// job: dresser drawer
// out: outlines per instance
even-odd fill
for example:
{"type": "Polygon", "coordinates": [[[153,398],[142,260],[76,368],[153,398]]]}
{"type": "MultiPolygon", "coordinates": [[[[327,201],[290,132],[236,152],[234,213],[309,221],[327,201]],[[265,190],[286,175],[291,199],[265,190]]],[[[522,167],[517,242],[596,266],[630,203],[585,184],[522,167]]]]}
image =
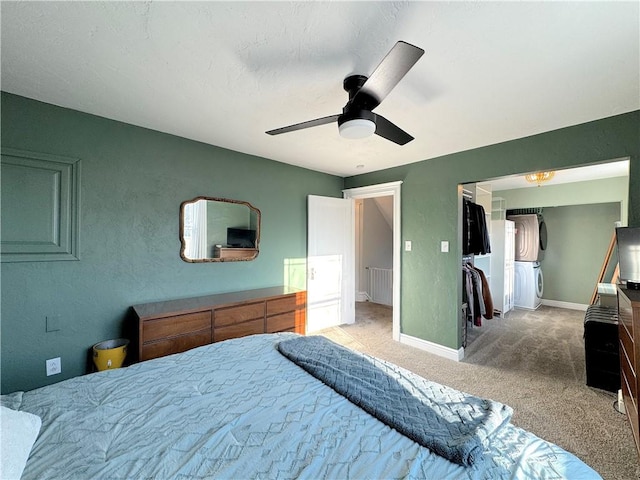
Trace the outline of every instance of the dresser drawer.
{"type": "Polygon", "coordinates": [[[295,324],[296,312],[283,313],[285,314],[275,315],[267,318],[266,323],[266,333],[273,333],[285,331],[295,331],[295,324]]]}
{"type": "Polygon", "coordinates": [[[629,361],[630,365],[635,375],[638,366],[635,364],[634,349],[634,343],[633,339],[629,337],[628,332],[624,326],[620,324],[619,329],[620,353],[622,357],[623,351],[627,353],[626,354],[629,361]]]}
{"type": "Polygon", "coordinates": [[[144,344],[158,340],[176,336],[187,335],[191,333],[208,330],[210,337],[211,327],[211,311],[206,311],[189,314],[186,314],[145,321],[142,324],[142,339],[144,344]]]}
{"type": "Polygon", "coordinates": [[[222,327],[217,327],[214,329],[213,340],[215,342],[256,334],[264,333],[264,318],[260,318],[255,320],[247,321],[222,327]]]}
{"type": "Polygon", "coordinates": [[[144,344],[141,350],[140,361],[142,361],[164,356],[185,351],[197,347],[209,344],[211,343],[211,329],[208,330],[158,341],[144,344]]]}
{"type": "Polygon", "coordinates": [[[268,300],[267,303],[267,315],[269,316],[286,312],[290,312],[295,310],[301,306],[298,303],[298,299],[296,295],[292,295],[285,297],[276,299],[268,300]]]}
{"type": "Polygon", "coordinates": [[[217,328],[244,322],[249,320],[253,320],[259,318],[264,319],[265,305],[263,300],[262,302],[243,305],[217,309],[214,312],[214,327],[217,328]]]}
{"type": "Polygon", "coordinates": [[[640,450],[640,434],[639,427],[638,406],[636,402],[637,397],[630,395],[629,385],[623,375],[622,384],[622,392],[625,409],[630,423],[635,443],[638,450],[640,450]]]}
{"type": "Polygon", "coordinates": [[[621,356],[620,360],[622,377],[622,383],[627,382],[630,394],[632,395],[634,399],[637,398],[637,379],[636,372],[630,362],[626,352],[621,348],[620,354],[621,356]]]}
{"type": "Polygon", "coordinates": [[[618,316],[620,325],[626,329],[631,338],[635,338],[634,336],[633,313],[633,309],[631,304],[627,298],[623,295],[619,295],[619,305],[618,316]]]}

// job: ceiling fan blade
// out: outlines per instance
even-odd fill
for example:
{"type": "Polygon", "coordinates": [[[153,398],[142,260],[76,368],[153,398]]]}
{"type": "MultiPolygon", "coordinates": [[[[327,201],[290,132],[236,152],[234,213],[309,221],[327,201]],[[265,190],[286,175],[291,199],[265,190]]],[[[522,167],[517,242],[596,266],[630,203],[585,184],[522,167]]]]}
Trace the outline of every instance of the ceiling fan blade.
{"type": "Polygon", "coordinates": [[[339,116],[338,114],[333,115],[312,120],[295,124],[288,126],[268,131],[266,133],[270,135],[276,135],[317,126],[324,125],[329,123],[336,122],[339,116]]]}
{"type": "Polygon", "coordinates": [[[414,139],[413,137],[379,114],[376,114],[376,127],[375,134],[393,142],[399,145],[404,145],[414,139]]]}
{"type": "Polygon", "coordinates": [[[409,71],[421,57],[424,53],[423,49],[402,41],[398,41],[372,73],[354,97],[353,102],[357,103],[357,97],[361,94],[365,94],[370,97],[376,102],[372,109],[379,105],[382,101],[409,71]]]}

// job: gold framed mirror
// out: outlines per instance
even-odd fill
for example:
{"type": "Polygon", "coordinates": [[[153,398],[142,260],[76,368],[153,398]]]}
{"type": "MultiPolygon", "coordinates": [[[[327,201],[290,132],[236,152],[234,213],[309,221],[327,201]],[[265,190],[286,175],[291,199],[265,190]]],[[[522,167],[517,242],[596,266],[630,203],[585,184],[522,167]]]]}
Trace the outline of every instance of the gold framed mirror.
{"type": "Polygon", "coordinates": [[[193,199],[182,202],[180,208],[180,239],[181,243],[180,256],[183,261],[192,263],[211,262],[247,261],[255,259],[259,253],[261,212],[248,202],[221,198],[200,196],[193,199]]]}

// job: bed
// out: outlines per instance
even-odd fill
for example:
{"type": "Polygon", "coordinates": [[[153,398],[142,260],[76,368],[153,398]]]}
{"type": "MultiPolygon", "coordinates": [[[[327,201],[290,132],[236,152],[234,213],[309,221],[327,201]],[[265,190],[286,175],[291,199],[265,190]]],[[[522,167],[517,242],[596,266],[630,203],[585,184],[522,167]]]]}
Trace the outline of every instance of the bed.
{"type": "MultiPolygon", "coordinates": [[[[481,453],[467,466],[441,457],[368,413],[284,355],[281,351],[285,342],[307,337],[289,333],[257,335],[215,343],[170,356],[68,380],[28,392],[17,392],[0,397],[1,406],[41,420],[41,426],[25,467],[22,479],[72,479],[123,478],[134,479],[239,478],[279,479],[296,478],[329,479],[372,478],[487,479],[599,479],[599,475],[574,455],[509,423],[507,414],[481,441],[481,453]]],[[[413,386],[424,380],[397,366],[395,372],[413,386]]],[[[395,366],[362,354],[356,355],[378,368],[395,366]]],[[[466,403],[484,400],[441,386],[447,394],[464,396],[466,403]]],[[[499,411],[509,413],[509,408],[495,403],[499,411]]],[[[443,401],[442,408],[453,407],[443,401]]]]}

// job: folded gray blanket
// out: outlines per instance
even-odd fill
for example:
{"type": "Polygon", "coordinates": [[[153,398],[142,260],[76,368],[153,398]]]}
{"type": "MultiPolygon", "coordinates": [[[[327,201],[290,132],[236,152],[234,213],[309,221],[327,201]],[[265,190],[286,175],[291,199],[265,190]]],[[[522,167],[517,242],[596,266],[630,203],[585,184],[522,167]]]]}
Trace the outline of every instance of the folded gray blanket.
{"type": "Polygon", "coordinates": [[[345,348],[321,336],[302,336],[280,342],[277,347],[283,355],[361,408],[399,432],[441,456],[460,465],[470,466],[482,456],[484,441],[509,421],[513,412],[511,408],[501,403],[473,396],[425,379],[394,364],[345,348]]]}

